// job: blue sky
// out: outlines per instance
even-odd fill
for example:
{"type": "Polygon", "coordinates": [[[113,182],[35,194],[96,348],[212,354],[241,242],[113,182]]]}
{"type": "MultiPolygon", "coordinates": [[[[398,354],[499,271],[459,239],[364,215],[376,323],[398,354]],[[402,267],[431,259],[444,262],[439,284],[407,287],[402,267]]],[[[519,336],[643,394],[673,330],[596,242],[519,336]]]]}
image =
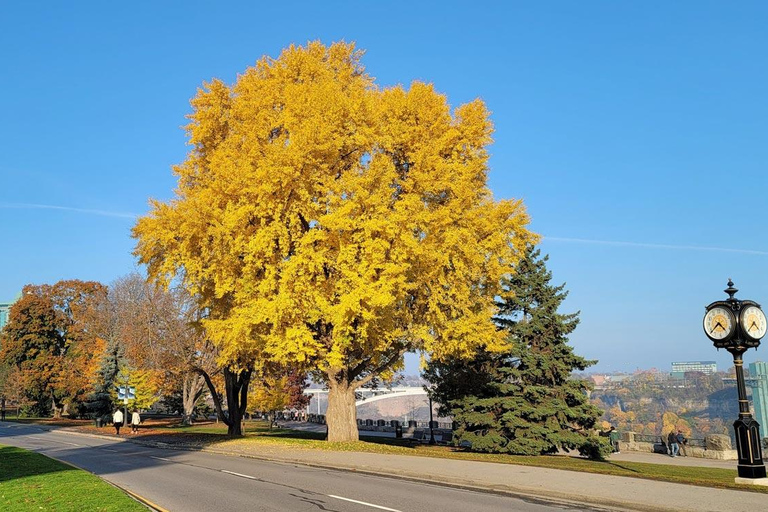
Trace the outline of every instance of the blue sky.
{"type": "MultiPolygon", "coordinates": [[[[668,371],[672,360],[716,360],[723,369],[730,365],[727,352],[717,353],[700,328],[705,304],[722,298],[727,279],[732,276],[743,297],[768,304],[766,209],[768,149],[768,6],[762,2],[566,2],[329,2],[274,4],[208,2],[52,3],[3,2],[0,11],[0,301],[12,299],[24,284],[73,278],[109,281],[136,268],[129,233],[135,215],[147,212],[147,198],[169,199],[175,184],[169,166],[182,161],[188,149],[182,129],[191,98],[202,82],[217,77],[229,82],[264,54],[275,56],[289,43],[354,41],[367,52],[363,63],[382,86],[417,80],[432,81],[454,106],[481,96],[492,112],[496,128],[489,184],[498,198],[524,198],[557,283],[566,282],[570,294],[564,310],[580,310],[582,322],[571,338],[578,353],[601,361],[594,369],[606,371],[656,367],[668,371]]],[[[764,359],[765,348],[747,355],[747,360],[764,359]]]]}

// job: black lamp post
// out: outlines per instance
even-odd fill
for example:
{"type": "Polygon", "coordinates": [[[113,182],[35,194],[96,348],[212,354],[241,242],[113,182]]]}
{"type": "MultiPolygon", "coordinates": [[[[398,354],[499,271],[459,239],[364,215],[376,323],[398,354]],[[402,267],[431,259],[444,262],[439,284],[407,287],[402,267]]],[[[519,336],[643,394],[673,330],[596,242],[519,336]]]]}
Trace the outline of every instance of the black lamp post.
{"type": "Polygon", "coordinates": [[[428,392],[429,412],[429,425],[430,437],[428,445],[435,445],[436,443],[434,435],[433,422],[433,407],[432,396],[430,392],[428,392]]]}
{"type": "Polygon", "coordinates": [[[750,348],[758,348],[761,339],[766,333],[766,318],[759,305],[753,301],[736,299],[734,296],[738,290],[733,287],[733,283],[729,278],[728,287],[725,291],[729,296],[727,300],[715,301],[707,306],[704,321],[704,331],[717,349],[724,348],[732,354],[736,373],[739,407],[739,417],[734,423],[738,457],[738,477],[750,479],[766,478],[766,469],[762,459],[761,442],[758,424],[751,415],[747,398],[743,367],[743,354],[750,348]]]}

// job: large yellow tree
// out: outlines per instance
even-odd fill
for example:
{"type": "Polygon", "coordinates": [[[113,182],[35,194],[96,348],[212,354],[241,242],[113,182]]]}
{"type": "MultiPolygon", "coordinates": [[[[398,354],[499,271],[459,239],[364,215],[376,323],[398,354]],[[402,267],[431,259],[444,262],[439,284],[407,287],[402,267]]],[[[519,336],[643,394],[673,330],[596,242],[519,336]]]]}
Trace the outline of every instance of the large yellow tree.
{"type": "Polygon", "coordinates": [[[204,325],[233,376],[249,375],[256,357],[309,366],[329,386],[328,437],[331,441],[357,440],[354,390],[373,379],[399,369],[406,351],[422,350],[432,357],[472,353],[477,347],[500,348],[505,341],[491,321],[500,278],[517,260],[526,243],[536,242],[520,200],[494,201],[487,185],[487,150],[493,128],[483,101],[475,100],[452,111],[446,99],[429,84],[415,82],[409,87],[377,87],[360,63],[361,54],[352,44],[338,43],[328,47],[314,41],[304,47],[290,46],[276,59],[264,57],[229,86],[216,79],[206,85],[192,101],[193,111],[187,128],[192,149],[185,162],[174,169],[179,181],[175,199],[167,203],[154,201],[152,211],[135,225],[136,253],[154,278],[163,281],[178,275],[209,313],[204,325]]]}

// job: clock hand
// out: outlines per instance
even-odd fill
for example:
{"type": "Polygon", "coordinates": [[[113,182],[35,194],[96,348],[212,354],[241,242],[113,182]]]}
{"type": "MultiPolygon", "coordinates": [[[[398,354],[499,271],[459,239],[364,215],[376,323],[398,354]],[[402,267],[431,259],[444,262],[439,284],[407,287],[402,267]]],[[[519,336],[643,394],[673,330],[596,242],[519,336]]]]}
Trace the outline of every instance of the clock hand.
{"type": "Polygon", "coordinates": [[[725,330],[725,329],[719,321],[718,321],[711,331],[709,332],[712,333],[716,330],[718,326],[723,330],[725,330]]]}
{"type": "Polygon", "coordinates": [[[753,326],[754,327],[757,328],[756,322],[754,320],[748,330],[751,331],[753,326]]]}

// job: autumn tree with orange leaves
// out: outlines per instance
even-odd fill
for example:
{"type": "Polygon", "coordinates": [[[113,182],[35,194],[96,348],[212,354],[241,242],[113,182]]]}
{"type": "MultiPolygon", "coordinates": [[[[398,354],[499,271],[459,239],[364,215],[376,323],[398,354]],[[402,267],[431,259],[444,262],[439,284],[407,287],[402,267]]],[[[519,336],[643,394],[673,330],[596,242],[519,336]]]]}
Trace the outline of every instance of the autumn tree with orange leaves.
{"type": "Polygon", "coordinates": [[[104,347],[103,341],[89,330],[85,324],[86,312],[88,305],[106,290],[100,283],[66,279],[53,285],[25,286],[21,297],[11,308],[9,320],[0,337],[0,360],[10,367],[18,396],[32,404],[32,414],[47,415],[52,408],[54,417],[60,417],[66,405],[77,409],[92,387],[104,347]]]}
{"type": "Polygon", "coordinates": [[[527,244],[537,240],[527,229],[528,217],[520,200],[494,200],[487,185],[488,151],[493,128],[485,104],[477,99],[452,110],[446,98],[429,84],[414,82],[409,88],[377,86],[361,64],[362,53],[351,44],[314,42],[285,49],[277,59],[265,57],[241,74],[232,86],[215,79],[204,86],[193,100],[188,132],[192,149],[185,161],[173,169],[179,181],[173,201],[153,201],[151,212],[140,219],[132,231],[138,242],[135,252],[157,282],[180,278],[207,315],[202,324],[218,348],[224,373],[232,435],[240,435],[239,416],[246,408],[247,388],[257,360],[269,360],[285,365],[305,365],[329,387],[328,438],[332,442],[357,440],[355,391],[375,378],[388,376],[401,367],[406,351],[424,351],[433,358],[472,354],[476,348],[501,349],[506,340],[493,324],[494,302],[502,276],[515,264],[527,244]]]}

